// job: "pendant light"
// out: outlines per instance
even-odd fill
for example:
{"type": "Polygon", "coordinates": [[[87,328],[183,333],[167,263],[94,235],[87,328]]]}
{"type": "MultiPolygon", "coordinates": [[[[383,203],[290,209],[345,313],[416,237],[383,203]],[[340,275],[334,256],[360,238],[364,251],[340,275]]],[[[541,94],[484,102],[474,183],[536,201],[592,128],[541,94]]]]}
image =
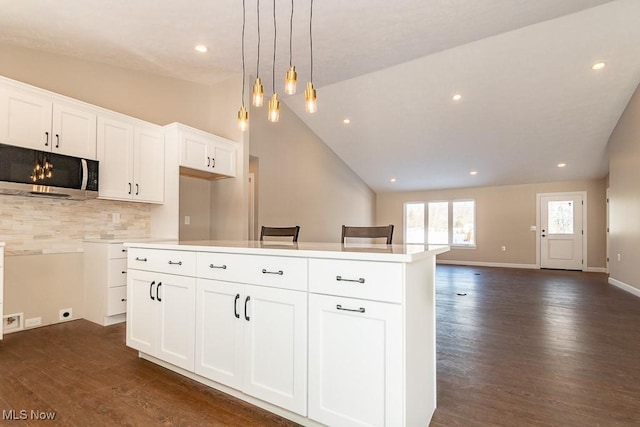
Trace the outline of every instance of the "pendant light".
{"type": "Polygon", "coordinates": [[[293,25],[294,5],[294,1],[292,0],[291,3],[290,28],[290,33],[289,68],[285,76],[285,93],[291,95],[295,94],[296,92],[297,74],[295,68],[292,64],[292,37],[293,25]]]}
{"type": "Polygon", "coordinates": [[[256,76],[256,80],[253,87],[253,105],[256,107],[260,107],[263,105],[264,97],[263,85],[259,76],[260,52],[260,44],[261,40],[260,27],[260,0],[257,0],[257,36],[258,40],[257,47],[257,55],[256,76]]]}
{"type": "Polygon", "coordinates": [[[276,50],[277,31],[276,22],[276,5],[274,0],[273,3],[273,11],[274,33],[273,61],[272,70],[272,82],[273,94],[269,102],[268,120],[275,123],[279,121],[279,114],[280,104],[277,93],[275,90],[275,72],[276,50]]]}
{"type": "Polygon", "coordinates": [[[313,0],[311,0],[310,5],[309,29],[310,43],[310,81],[307,83],[305,91],[305,110],[309,113],[315,113],[317,110],[317,98],[316,91],[313,86],[313,54],[312,31],[313,0]]]}
{"type": "Polygon", "coordinates": [[[242,37],[242,96],[242,104],[241,108],[238,113],[238,120],[240,128],[243,131],[247,130],[249,117],[248,116],[248,112],[245,107],[244,103],[245,93],[245,54],[244,50],[245,32],[245,24],[246,20],[245,11],[246,11],[245,4],[245,0],[243,0],[243,14],[242,37]]]}

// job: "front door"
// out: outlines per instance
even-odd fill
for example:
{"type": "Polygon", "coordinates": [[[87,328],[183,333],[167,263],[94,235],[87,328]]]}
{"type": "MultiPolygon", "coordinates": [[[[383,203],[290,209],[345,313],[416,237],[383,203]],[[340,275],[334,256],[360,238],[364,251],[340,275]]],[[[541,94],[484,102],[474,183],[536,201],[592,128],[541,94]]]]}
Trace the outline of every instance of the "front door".
{"type": "Polygon", "coordinates": [[[583,270],[583,195],[578,193],[569,193],[565,194],[540,195],[540,268],[576,270],[583,270]]]}

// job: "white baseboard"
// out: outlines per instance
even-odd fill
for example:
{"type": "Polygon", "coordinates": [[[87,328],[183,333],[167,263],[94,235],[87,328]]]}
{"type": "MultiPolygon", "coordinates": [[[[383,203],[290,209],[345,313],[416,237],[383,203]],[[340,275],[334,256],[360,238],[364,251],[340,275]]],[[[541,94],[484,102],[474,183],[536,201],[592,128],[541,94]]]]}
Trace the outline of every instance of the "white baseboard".
{"type": "Polygon", "coordinates": [[[521,269],[538,269],[538,266],[534,264],[527,264],[505,263],[479,262],[471,261],[444,260],[437,259],[436,262],[438,264],[461,265],[471,266],[492,267],[516,268],[521,269]]]}
{"type": "Polygon", "coordinates": [[[640,289],[637,288],[620,281],[617,280],[613,278],[609,277],[608,281],[609,283],[638,297],[640,297],[640,289]]]}
{"type": "Polygon", "coordinates": [[[603,273],[607,273],[606,268],[602,267],[588,267],[583,271],[590,272],[603,273]]]}

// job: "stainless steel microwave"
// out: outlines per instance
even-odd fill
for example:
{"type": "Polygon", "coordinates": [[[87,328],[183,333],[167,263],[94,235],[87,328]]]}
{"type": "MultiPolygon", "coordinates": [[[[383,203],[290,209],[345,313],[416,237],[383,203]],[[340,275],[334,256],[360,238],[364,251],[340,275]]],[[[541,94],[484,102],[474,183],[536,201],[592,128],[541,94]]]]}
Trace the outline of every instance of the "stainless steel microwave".
{"type": "Polygon", "coordinates": [[[0,195],[12,195],[36,197],[48,197],[62,199],[84,199],[98,197],[98,161],[4,144],[0,144],[0,195]]]}

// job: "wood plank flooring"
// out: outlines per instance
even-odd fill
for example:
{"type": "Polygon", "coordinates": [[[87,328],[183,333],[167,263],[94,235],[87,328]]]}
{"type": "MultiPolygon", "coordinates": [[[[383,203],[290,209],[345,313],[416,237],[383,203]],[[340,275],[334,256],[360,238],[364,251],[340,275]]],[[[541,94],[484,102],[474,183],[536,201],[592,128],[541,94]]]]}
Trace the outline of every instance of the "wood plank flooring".
{"type": "MultiPolygon", "coordinates": [[[[640,426],[640,299],[607,284],[605,274],[559,271],[464,267],[439,265],[437,269],[437,342],[438,406],[430,426],[640,426]]],[[[70,322],[7,335],[0,343],[0,410],[20,416],[20,410],[57,413],[54,421],[0,419],[0,426],[64,425],[70,426],[290,426],[295,424],[138,358],[137,353],[124,345],[124,324],[105,328],[83,320],[70,322]]]]}

